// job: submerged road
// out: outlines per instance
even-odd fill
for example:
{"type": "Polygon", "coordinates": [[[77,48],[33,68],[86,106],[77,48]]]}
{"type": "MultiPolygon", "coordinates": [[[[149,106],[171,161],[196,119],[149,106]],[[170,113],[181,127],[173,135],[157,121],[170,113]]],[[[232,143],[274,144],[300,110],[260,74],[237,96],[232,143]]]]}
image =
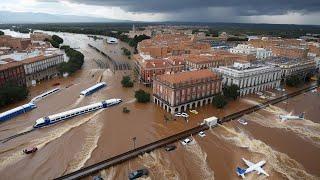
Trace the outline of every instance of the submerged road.
{"type": "MultiPolygon", "coordinates": [[[[147,153],[159,148],[164,147],[164,146],[185,138],[202,131],[209,129],[208,125],[201,125],[185,131],[179,133],[157,141],[145,145],[108,159],[103,161],[81,169],[66,175],[60,177],[55,179],[61,180],[68,179],[77,179],[89,176],[90,175],[96,173],[101,170],[119,164],[123,162],[134,158],[145,153],[147,153]]],[[[318,86],[313,85],[308,87],[307,87],[292,93],[284,95],[279,97],[251,107],[224,117],[219,120],[219,123],[223,123],[232,120],[236,119],[246,114],[249,114],[263,108],[267,107],[268,105],[272,105],[288,99],[309,91],[313,90],[318,86]]]]}

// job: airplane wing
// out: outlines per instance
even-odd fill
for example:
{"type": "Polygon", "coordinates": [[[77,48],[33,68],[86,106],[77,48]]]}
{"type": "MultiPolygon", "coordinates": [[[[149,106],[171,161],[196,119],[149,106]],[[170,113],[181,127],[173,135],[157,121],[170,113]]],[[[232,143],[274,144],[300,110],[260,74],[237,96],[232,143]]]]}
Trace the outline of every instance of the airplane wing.
{"type": "Polygon", "coordinates": [[[242,159],[248,167],[250,167],[254,165],[255,164],[243,158],[242,159]]]}
{"type": "Polygon", "coordinates": [[[261,167],[256,167],[254,170],[258,172],[258,174],[263,174],[267,176],[269,176],[269,174],[264,171],[261,167]]]}

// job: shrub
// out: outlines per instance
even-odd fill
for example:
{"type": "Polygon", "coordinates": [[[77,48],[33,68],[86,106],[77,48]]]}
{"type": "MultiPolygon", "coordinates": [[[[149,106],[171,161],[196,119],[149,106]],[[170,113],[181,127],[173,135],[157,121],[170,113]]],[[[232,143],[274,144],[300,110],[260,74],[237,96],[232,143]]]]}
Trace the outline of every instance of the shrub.
{"type": "Polygon", "coordinates": [[[216,95],[213,99],[213,104],[215,107],[220,109],[221,108],[222,108],[227,105],[227,102],[224,96],[220,95],[216,95]]]}
{"type": "Polygon", "coordinates": [[[298,87],[303,81],[301,77],[297,75],[293,75],[295,76],[288,77],[286,80],[286,84],[291,87],[298,87]]]}
{"type": "Polygon", "coordinates": [[[133,81],[132,82],[129,76],[123,76],[121,83],[123,87],[133,87],[134,84],[133,81]]]}
{"type": "Polygon", "coordinates": [[[150,100],[150,94],[141,89],[137,91],[135,91],[135,98],[136,98],[138,102],[143,103],[149,102],[150,100]]]}
{"type": "Polygon", "coordinates": [[[14,84],[6,84],[0,87],[0,107],[22,100],[26,99],[29,93],[27,88],[25,87],[18,86],[14,84]]]}
{"type": "Polygon", "coordinates": [[[129,113],[131,111],[126,107],[123,108],[123,113],[129,113]]]}
{"type": "Polygon", "coordinates": [[[239,88],[237,85],[233,84],[230,86],[224,86],[223,89],[223,94],[225,97],[230,98],[234,100],[236,100],[239,95],[240,95],[239,88]]]}

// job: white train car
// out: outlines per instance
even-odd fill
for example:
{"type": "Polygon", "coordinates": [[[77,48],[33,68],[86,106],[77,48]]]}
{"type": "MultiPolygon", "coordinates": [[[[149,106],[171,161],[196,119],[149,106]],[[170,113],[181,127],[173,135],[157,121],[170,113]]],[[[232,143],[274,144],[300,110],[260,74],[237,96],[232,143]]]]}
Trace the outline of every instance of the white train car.
{"type": "Polygon", "coordinates": [[[19,115],[27,112],[32,110],[32,109],[36,108],[36,105],[33,103],[30,103],[22,105],[10,110],[6,111],[2,113],[0,113],[0,122],[2,122],[10,119],[19,115]]]}
{"type": "Polygon", "coordinates": [[[102,88],[106,86],[107,84],[104,82],[100,82],[102,83],[99,83],[93,86],[89,87],[89,88],[82,91],[80,93],[81,96],[87,96],[92,94],[102,88]]]}
{"type": "Polygon", "coordinates": [[[107,108],[118,104],[122,102],[122,100],[120,99],[110,99],[101,102],[81,107],[67,111],[41,118],[37,120],[34,126],[34,128],[39,128],[53,124],[70,118],[81,115],[91,112],[96,111],[103,108],[107,108]]]}
{"type": "Polygon", "coordinates": [[[32,102],[33,103],[38,101],[46,97],[59,91],[61,90],[59,88],[55,88],[51,90],[41,94],[33,98],[30,102],[32,102]]]}

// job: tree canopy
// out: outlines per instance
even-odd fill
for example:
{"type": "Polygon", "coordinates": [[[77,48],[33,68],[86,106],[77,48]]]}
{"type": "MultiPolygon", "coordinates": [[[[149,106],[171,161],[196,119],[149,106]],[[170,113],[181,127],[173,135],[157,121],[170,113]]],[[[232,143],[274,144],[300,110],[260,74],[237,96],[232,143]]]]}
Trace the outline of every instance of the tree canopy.
{"type": "Polygon", "coordinates": [[[132,79],[128,76],[123,76],[121,83],[123,87],[133,87],[134,83],[133,85],[133,81],[130,80],[132,79]]]}
{"type": "Polygon", "coordinates": [[[52,38],[52,40],[58,43],[58,44],[62,44],[64,42],[62,38],[56,35],[53,35],[52,38]]]}
{"type": "Polygon", "coordinates": [[[84,55],[80,52],[73,49],[68,46],[61,46],[61,49],[63,49],[68,57],[69,57],[69,60],[70,61],[61,63],[58,67],[59,72],[62,74],[66,72],[70,74],[76,72],[79,68],[80,70],[84,62],[84,55]]]}
{"type": "Polygon", "coordinates": [[[224,96],[220,95],[216,95],[213,99],[213,104],[215,107],[220,109],[221,108],[225,107],[227,104],[227,102],[224,96]]]}
{"type": "Polygon", "coordinates": [[[135,91],[135,98],[136,98],[138,102],[143,103],[149,102],[150,100],[150,93],[145,92],[145,91],[141,89],[137,91],[135,91]]]}
{"type": "Polygon", "coordinates": [[[237,85],[233,84],[229,86],[224,86],[223,89],[223,93],[225,97],[230,98],[234,100],[236,100],[239,95],[240,95],[239,88],[237,85]]]}
{"type": "Polygon", "coordinates": [[[286,84],[289,86],[293,87],[297,87],[302,84],[303,80],[302,79],[299,75],[294,75],[292,76],[291,76],[286,79],[286,84]]]}
{"type": "Polygon", "coordinates": [[[3,31],[0,31],[0,36],[5,34],[4,33],[3,31]]]}
{"type": "Polygon", "coordinates": [[[45,39],[45,41],[49,41],[53,47],[58,48],[59,48],[60,44],[64,43],[63,42],[63,39],[56,35],[54,35],[50,38],[52,39],[45,39]]]}
{"type": "Polygon", "coordinates": [[[9,104],[22,100],[26,99],[29,93],[27,88],[25,87],[18,86],[14,84],[6,84],[0,87],[0,107],[2,107],[9,104]]]}

